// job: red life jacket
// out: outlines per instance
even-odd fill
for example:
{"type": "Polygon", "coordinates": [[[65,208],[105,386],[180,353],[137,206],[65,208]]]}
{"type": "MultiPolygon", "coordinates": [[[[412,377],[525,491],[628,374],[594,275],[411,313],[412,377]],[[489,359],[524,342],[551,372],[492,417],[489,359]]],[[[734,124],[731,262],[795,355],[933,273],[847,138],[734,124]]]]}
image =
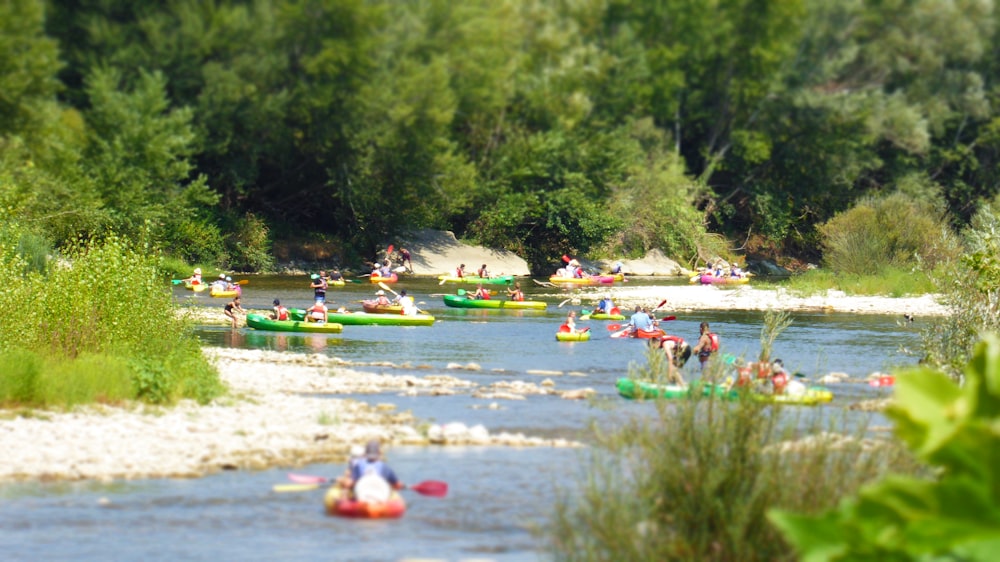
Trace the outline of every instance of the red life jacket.
{"type": "Polygon", "coordinates": [[[715,352],[719,350],[719,339],[718,335],[710,332],[706,335],[708,335],[710,339],[710,351],[715,352]]]}
{"type": "Polygon", "coordinates": [[[283,321],[289,319],[289,312],[287,308],[283,306],[279,305],[277,308],[277,320],[281,320],[283,321]]]}
{"type": "Polygon", "coordinates": [[[772,383],[776,394],[782,394],[784,390],[787,385],[788,381],[787,375],[783,372],[779,372],[772,376],[772,383]]]}

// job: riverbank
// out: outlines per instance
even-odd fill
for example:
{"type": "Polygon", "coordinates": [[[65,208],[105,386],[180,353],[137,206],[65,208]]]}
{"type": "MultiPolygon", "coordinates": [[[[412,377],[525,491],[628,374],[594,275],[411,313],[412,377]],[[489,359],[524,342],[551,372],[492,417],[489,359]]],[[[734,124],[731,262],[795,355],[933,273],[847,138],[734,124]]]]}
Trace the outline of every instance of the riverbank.
{"type": "MultiPolygon", "coordinates": [[[[278,352],[208,348],[204,349],[230,390],[227,396],[205,406],[188,401],[169,408],[143,405],[94,405],[67,412],[22,410],[0,412],[0,441],[6,462],[0,464],[0,481],[32,480],[108,480],[166,477],[197,477],[223,470],[262,469],[277,466],[296,466],[319,462],[342,463],[350,446],[378,437],[386,444],[429,445],[474,444],[480,445],[568,447],[578,444],[560,439],[550,440],[509,433],[491,434],[484,426],[466,427],[459,421],[443,425],[429,425],[407,413],[400,413],[388,402],[370,405],[353,400],[329,398],[331,394],[391,392],[411,394],[446,395],[460,390],[478,392],[484,399],[558,392],[553,384],[482,387],[451,375],[431,374],[421,377],[366,373],[346,368],[340,360],[322,355],[287,354],[278,352]]],[[[470,365],[455,368],[475,369],[470,365]]]]}

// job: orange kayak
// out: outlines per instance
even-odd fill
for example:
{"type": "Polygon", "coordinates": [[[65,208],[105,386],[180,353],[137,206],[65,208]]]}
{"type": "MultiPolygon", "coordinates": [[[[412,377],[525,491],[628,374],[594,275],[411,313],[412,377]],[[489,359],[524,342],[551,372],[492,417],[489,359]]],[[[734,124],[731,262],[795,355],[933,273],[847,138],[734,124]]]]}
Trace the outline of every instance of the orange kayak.
{"type": "Polygon", "coordinates": [[[399,518],[403,516],[406,510],[406,504],[402,497],[394,491],[387,502],[366,502],[345,498],[343,488],[335,485],[329,488],[324,497],[324,503],[327,514],[335,516],[355,518],[399,518]]]}

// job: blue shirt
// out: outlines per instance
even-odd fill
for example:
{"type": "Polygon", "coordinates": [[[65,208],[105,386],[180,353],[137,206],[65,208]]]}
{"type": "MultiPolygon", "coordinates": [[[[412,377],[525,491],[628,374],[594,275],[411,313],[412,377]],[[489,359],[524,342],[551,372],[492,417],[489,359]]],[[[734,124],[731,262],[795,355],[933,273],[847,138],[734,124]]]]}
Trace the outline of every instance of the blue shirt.
{"type": "Polygon", "coordinates": [[[648,315],[644,311],[640,311],[635,313],[631,316],[630,323],[632,326],[638,329],[649,330],[652,328],[652,323],[648,315]]]}

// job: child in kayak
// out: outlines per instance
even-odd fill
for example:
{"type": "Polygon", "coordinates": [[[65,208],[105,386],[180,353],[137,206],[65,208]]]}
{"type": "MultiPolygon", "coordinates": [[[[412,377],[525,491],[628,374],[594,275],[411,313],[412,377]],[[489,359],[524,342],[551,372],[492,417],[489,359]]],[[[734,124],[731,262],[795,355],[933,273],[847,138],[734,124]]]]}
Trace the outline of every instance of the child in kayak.
{"type": "Polygon", "coordinates": [[[328,309],[322,300],[316,300],[313,306],[306,311],[306,320],[309,322],[326,322],[327,320],[328,309]]]}
{"type": "Polygon", "coordinates": [[[512,289],[508,287],[507,290],[510,300],[515,301],[524,301],[524,295],[519,283],[517,281],[512,289]]]}
{"type": "Polygon", "coordinates": [[[367,502],[384,502],[388,500],[393,490],[405,488],[392,469],[382,460],[379,441],[373,439],[365,446],[365,456],[352,466],[351,483],[356,500],[367,502]]]}
{"type": "Polygon", "coordinates": [[[473,298],[477,299],[490,300],[490,295],[489,291],[483,288],[482,284],[479,284],[473,298]]]}
{"type": "Polygon", "coordinates": [[[289,320],[289,312],[286,307],[282,306],[279,299],[274,299],[273,304],[273,309],[270,315],[270,319],[284,321],[289,320]]]}

